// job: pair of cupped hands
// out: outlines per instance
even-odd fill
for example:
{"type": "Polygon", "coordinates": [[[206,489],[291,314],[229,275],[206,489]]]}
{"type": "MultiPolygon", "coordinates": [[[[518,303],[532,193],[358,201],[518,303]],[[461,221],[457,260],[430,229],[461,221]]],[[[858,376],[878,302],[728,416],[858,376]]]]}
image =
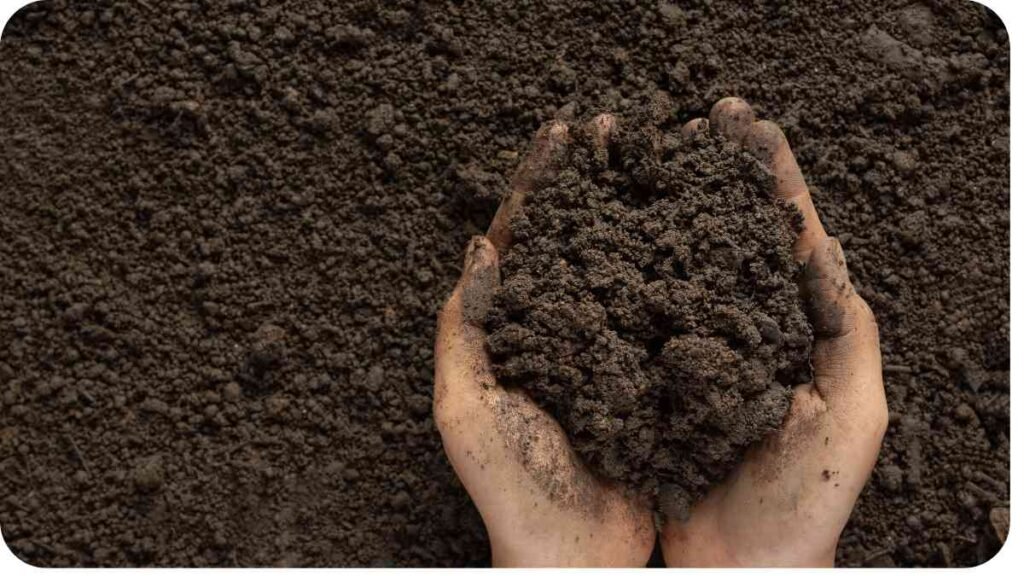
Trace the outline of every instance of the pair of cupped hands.
{"type": "MultiPolygon", "coordinates": [[[[735,472],[692,507],[687,518],[668,518],[657,531],[652,501],[591,474],[570,445],[562,428],[522,391],[496,383],[485,345],[484,318],[499,280],[499,261],[510,242],[509,221],[532,191],[549,179],[570,139],[568,126],[556,121],[542,126],[512,180],[512,189],[499,208],[486,237],[473,237],[465,255],[463,274],[439,316],[435,346],[434,415],[448,458],[483,518],[490,540],[494,566],[645,566],[659,537],[667,566],[832,566],[838,539],[873,468],[888,421],[877,328],[872,312],[850,283],[840,243],[825,233],[798,165],[779,126],[756,118],[749,104],[736,97],[716,102],[707,119],[694,119],[682,128],[684,140],[706,130],[723,136],[756,156],[775,175],[775,195],[800,209],[805,224],[792,249],[796,259],[805,265],[800,286],[814,331],[813,382],[797,387],[782,428],[749,450],[735,472]]],[[[589,127],[598,147],[606,147],[617,120],[606,113],[593,119],[589,127]]]]}

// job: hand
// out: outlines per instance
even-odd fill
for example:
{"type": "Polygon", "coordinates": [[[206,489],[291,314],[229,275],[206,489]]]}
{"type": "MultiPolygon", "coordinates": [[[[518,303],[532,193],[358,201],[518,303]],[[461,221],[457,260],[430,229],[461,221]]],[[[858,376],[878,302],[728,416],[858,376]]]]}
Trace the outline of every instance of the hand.
{"type": "MultiPolygon", "coordinates": [[[[546,124],[537,134],[530,152],[512,180],[512,191],[498,210],[487,236],[474,238],[468,247],[462,276],[439,317],[435,348],[434,415],[448,458],[483,518],[491,543],[494,566],[644,566],[654,547],[655,533],[650,507],[618,486],[594,478],[574,451],[560,426],[521,391],[505,388],[496,382],[485,347],[486,334],[482,324],[493,294],[499,283],[499,255],[510,243],[509,220],[521,206],[524,198],[552,175],[555,163],[570,138],[565,123],[546,124]]],[[[601,115],[592,123],[593,133],[605,145],[611,128],[610,117],[601,115]]]]}
{"type": "Polygon", "coordinates": [[[871,310],[851,286],[839,241],[826,235],[811,200],[810,194],[783,132],[772,122],[756,121],[746,101],[727,97],[714,105],[709,118],[691,121],[682,130],[689,137],[708,129],[746,148],[765,163],[776,176],[776,196],[794,203],[803,214],[805,227],[793,246],[795,258],[807,264],[801,288],[808,302],[815,339],[812,361],[814,382],[798,387],[781,430],[751,450],[731,477],[695,506],[688,519],[669,519],[660,536],[664,556],[668,566],[832,566],[839,537],[854,505],[875,464],[888,421],[877,328],[871,310]]]}

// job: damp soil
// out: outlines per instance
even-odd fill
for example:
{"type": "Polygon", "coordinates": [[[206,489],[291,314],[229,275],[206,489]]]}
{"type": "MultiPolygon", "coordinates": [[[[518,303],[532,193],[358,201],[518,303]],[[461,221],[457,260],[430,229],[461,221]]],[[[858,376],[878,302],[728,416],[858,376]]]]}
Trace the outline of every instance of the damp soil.
{"type": "MultiPolygon", "coordinates": [[[[647,112],[637,119],[621,119],[607,148],[592,150],[593,136],[581,125],[570,130],[574,137],[554,180],[531,193],[511,224],[512,244],[502,259],[502,282],[488,320],[488,345],[499,383],[521,388],[560,422],[574,448],[600,477],[618,482],[659,504],[659,511],[677,518],[734,469],[748,447],[779,427],[789,407],[792,384],[810,381],[809,361],[812,333],[796,287],[800,268],[790,254],[801,224],[798,210],[773,197],[774,178],[756,158],[719,138],[704,136],[683,145],[680,124],[647,112]]],[[[664,110],[668,96],[657,95],[647,110],[664,110]]]]}
{"type": "Polygon", "coordinates": [[[891,422],[880,457],[838,546],[840,565],[976,565],[998,550],[1009,499],[1009,151],[1008,38],[1002,23],[982,6],[961,0],[747,2],[388,2],[135,2],[51,0],[25,7],[4,28],[0,53],[0,528],[18,558],[42,566],[203,565],[483,565],[490,559],[484,527],[446,461],[431,416],[432,344],[436,312],[457,277],[468,238],[485,230],[513,169],[537,127],[549,118],[586,119],[601,111],[627,115],[659,89],[671,95],[679,121],[702,115],[722,96],[738,95],[784,128],[807,178],[826,229],[842,241],[854,283],[879,320],[891,422]]]}

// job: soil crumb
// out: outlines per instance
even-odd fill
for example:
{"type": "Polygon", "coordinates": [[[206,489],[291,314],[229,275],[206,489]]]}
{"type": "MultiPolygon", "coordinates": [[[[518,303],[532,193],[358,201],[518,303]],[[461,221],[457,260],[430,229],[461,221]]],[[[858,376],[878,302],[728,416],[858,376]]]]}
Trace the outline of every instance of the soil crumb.
{"type": "MultiPolygon", "coordinates": [[[[795,284],[800,270],[790,251],[801,224],[798,211],[772,197],[772,176],[756,158],[720,138],[701,136],[691,145],[677,142],[678,125],[658,126],[640,119],[627,121],[613,136],[610,154],[597,153],[585,144],[573,144],[555,181],[531,195],[512,223],[513,243],[502,263],[503,281],[488,319],[489,345],[500,382],[523,388],[563,425],[574,447],[598,474],[658,498],[662,508],[680,512],[731,471],[747,447],[780,425],[789,405],[791,384],[808,380],[808,356],[813,336],[795,284]]],[[[574,142],[592,142],[580,127],[574,142]]]]}

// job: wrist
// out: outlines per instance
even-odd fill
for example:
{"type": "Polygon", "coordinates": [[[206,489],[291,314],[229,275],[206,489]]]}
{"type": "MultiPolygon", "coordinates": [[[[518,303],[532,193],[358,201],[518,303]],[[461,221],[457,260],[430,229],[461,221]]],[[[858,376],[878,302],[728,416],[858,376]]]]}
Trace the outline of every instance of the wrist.
{"type": "Polygon", "coordinates": [[[492,567],[644,567],[650,556],[649,548],[644,554],[639,554],[628,545],[623,539],[611,537],[605,538],[589,530],[580,532],[570,530],[524,538],[503,538],[501,534],[493,535],[491,539],[492,567]]]}
{"type": "Polygon", "coordinates": [[[664,527],[659,540],[666,566],[670,568],[731,567],[738,567],[742,565],[731,555],[723,544],[721,539],[708,537],[707,535],[676,522],[670,520],[664,527]]]}
{"type": "Polygon", "coordinates": [[[549,540],[543,542],[529,541],[505,541],[499,538],[491,538],[492,566],[504,568],[527,567],[552,567],[597,566],[576,550],[570,550],[549,540]]]}
{"type": "Polygon", "coordinates": [[[790,567],[834,567],[836,547],[832,546],[818,552],[799,545],[764,549],[753,547],[738,549],[729,545],[730,539],[720,535],[708,527],[704,529],[695,527],[689,523],[683,526],[670,521],[661,534],[660,541],[663,557],[667,567],[709,568],[714,567],[755,568],[790,567]]]}

